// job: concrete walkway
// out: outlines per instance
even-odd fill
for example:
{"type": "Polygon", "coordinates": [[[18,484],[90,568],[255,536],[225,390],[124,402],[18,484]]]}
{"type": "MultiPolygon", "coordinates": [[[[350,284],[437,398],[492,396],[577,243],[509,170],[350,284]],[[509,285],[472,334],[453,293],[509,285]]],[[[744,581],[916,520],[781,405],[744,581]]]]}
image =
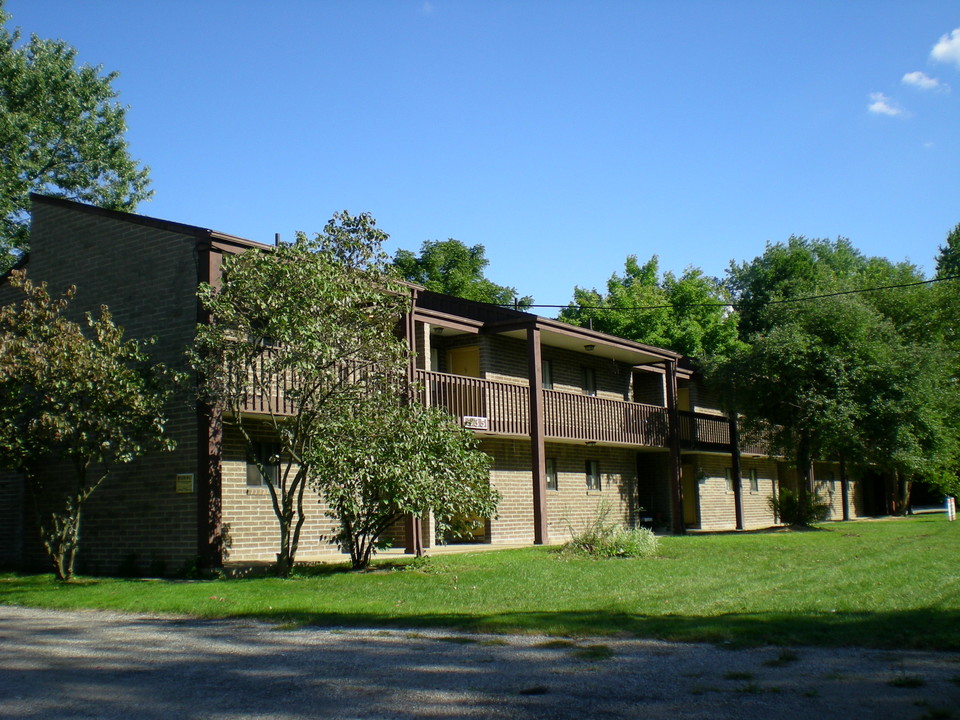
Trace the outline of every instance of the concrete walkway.
{"type": "Polygon", "coordinates": [[[618,639],[582,639],[572,643],[531,636],[473,636],[441,631],[417,632],[368,630],[280,629],[256,622],[216,621],[96,612],[57,612],[0,605],[0,718],[197,718],[271,718],[279,720],[302,718],[659,718],[674,720],[689,718],[889,718],[960,717],[960,654],[942,653],[770,648],[748,650],[618,639]]]}

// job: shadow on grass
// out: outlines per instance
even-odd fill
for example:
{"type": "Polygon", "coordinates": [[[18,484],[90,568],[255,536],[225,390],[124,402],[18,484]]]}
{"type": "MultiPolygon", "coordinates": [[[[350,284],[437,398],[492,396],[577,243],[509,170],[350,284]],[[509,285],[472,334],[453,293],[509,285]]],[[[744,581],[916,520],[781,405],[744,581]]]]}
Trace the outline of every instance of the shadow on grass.
{"type": "Polygon", "coordinates": [[[549,612],[531,613],[382,615],[361,613],[261,612],[242,616],[281,624],[285,626],[425,628],[443,628],[486,633],[531,633],[564,636],[612,635],[684,642],[703,642],[720,644],[734,648],[767,645],[799,645],[937,650],[960,650],[960,611],[916,610],[884,613],[764,614],[728,614],[713,616],[648,616],[609,612],[549,612]]]}

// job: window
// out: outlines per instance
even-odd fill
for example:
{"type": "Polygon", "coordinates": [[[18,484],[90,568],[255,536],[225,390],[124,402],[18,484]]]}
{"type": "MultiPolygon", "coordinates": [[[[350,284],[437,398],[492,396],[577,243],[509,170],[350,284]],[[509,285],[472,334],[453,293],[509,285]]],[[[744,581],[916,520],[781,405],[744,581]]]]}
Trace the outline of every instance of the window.
{"type": "Polygon", "coordinates": [[[733,477],[732,468],[725,468],[725,488],[726,492],[730,493],[734,492],[733,477]]]}
{"type": "Polygon", "coordinates": [[[271,484],[275,485],[279,478],[280,453],[281,449],[279,443],[271,442],[255,442],[253,449],[255,457],[248,457],[246,473],[247,477],[247,486],[256,487],[271,484]],[[262,474],[257,465],[258,460],[264,467],[266,475],[262,474]]]}
{"type": "Polygon", "coordinates": [[[594,368],[587,367],[583,367],[583,391],[586,396],[597,396],[596,373],[594,368]]]}
{"type": "Polygon", "coordinates": [[[595,460],[587,460],[585,469],[586,479],[586,486],[588,490],[601,490],[601,478],[599,468],[599,462],[595,460]]]}
{"type": "Polygon", "coordinates": [[[552,366],[552,362],[545,358],[541,363],[542,388],[548,390],[553,390],[552,366]]]}
{"type": "Polygon", "coordinates": [[[557,464],[555,458],[546,458],[546,465],[545,469],[546,479],[546,487],[550,490],[558,490],[558,485],[557,464]]]}
{"type": "Polygon", "coordinates": [[[758,493],[759,491],[757,469],[749,469],[749,484],[751,493],[758,493]]]}

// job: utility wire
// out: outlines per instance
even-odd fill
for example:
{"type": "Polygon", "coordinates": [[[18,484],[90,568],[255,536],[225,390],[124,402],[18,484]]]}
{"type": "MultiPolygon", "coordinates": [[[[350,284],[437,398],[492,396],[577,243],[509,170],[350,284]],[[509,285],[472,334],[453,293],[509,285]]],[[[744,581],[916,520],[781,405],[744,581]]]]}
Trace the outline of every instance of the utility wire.
{"type": "MultiPolygon", "coordinates": [[[[679,305],[668,304],[660,305],[624,307],[592,306],[571,304],[561,305],[535,304],[523,306],[529,308],[588,310],[624,311],[689,308],[698,307],[727,307],[734,308],[743,303],[715,303],[690,303],[679,305]]],[[[761,304],[765,305],[784,304],[804,302],[831,297],[921,286],[949,280],[959,280],[960,276],[947,277],[901,284],[882,286],[835,292],[797,298],[769,300],[761,304]]],[[[503,307],[512,307],[509,303],[503,307]]]]}

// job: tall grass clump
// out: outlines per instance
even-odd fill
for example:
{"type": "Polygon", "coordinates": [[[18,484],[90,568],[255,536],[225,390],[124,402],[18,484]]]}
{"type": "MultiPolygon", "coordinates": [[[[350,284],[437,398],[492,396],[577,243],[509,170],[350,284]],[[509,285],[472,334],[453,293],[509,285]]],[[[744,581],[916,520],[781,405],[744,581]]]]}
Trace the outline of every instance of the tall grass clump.
{"type": "Polygon", "coordinates": [[[659,552],[659,541],[652,531],[646,528],[627,528],[620,524],[609,520],[609,507],[599,506],[594,519],[581,531],[571,531],[571,539],[561,547],[562,552],[598,558],[640,558],[656,556],[659,552]]]}

